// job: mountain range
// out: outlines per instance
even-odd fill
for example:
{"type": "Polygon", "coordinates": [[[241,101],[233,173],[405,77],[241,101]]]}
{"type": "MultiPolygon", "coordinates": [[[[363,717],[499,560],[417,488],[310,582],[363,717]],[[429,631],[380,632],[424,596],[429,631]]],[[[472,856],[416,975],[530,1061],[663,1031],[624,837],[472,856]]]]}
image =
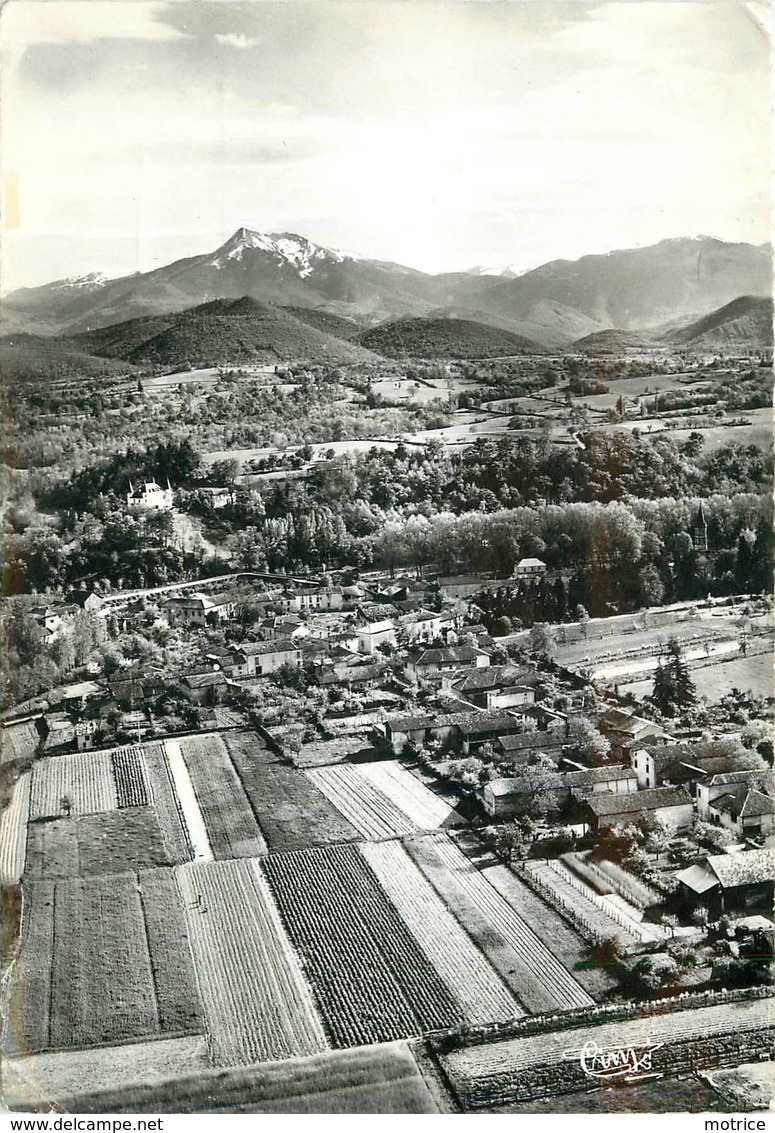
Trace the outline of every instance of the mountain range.
{"type": "MultiPolygon", "coordinates": [[[[489,326],[530,345],[559,348],[607,331],[659,333],[677,343],[694,344],[693,332],[707,344],[741,343],[741,335],[768,336],[765,306],[750,308],[751,302],[768,299],[772,293],[770,246],[725,242],[709,237],[664,240],[652,246],[587,256],[575,261],[557,260],[518,275],[482,273],[482,269],[432,275],[404,266],[329,249],[293,233],[264,233],[241,227],[216,251],[183,259],[155,270],[110,280],[97,275],[14,291],[2,299],[2,332],[74,336],[139,319],[164,319],[157,333],[175,336],[168,316],[200,307],[198,318],[245,318],[220,308],[208,315],[202,306],[217,300],[254,300],[265,308],[251,310],[251,318],[266,322],[296,320],[291,337],[318,333],[361,350],[354,341],[360,333],[401,319],[457,320],[459,332],[473,342],[478,338],[469,324],[489,326]],[[750,306],[705,326],[701,322],[736,301],[750,306]],[[727,320],[736,325],[724,331],[727,320]]],[[[158,342],[151,354],[161,360],[166,347],[158,342]]],[[[364,336],[363,347],[375,346],[364,336]]]]}

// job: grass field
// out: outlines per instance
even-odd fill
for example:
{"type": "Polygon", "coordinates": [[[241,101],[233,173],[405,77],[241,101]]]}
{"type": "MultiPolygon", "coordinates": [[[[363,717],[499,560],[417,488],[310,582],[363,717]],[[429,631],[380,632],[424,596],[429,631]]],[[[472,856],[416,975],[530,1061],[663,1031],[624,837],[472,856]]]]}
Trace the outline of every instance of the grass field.
{"type": "Polygon", "coordinates": [[[235,1068],[224,1071],[202,1071],[172,1080],[90,1094],[80,1094],[63,1107],[69,1112],[88,1113],[198,1113],[212,1111],[231,1113],[381,1113],[435,1113],[438,1108],[406,1044],[392,1043],[372,1047],[328,1052],[287,1062],[235,1068]]]}
{"type": "Polygon", "coordinates": [[[198,997],[187,940],[181,934],[184,923],[177,890],[168,871],[154,871],[139,878],[135,873],[25,883],[23,920],[20,953],[12,975],[7,1026],[4,1040],[7,1056],[119,1043],[147,1037],[196,1032],[202,1029],[198,997]]]}
{"type": "Polygon", "coordinates": [[[523,1006],[530,1012],[561,1010],[593,1003],[591,997],[501,894],[445,834],[413,840],[407,844],[407,851],[491,962],[523,1006]]]}
{"type": "Polygon", "coordinates": [[[355,846],[334,846],[269,857],[262,862],[293,944],[301,956],[334,1047],[341,1047],[404,1038],[461,1021],[463,1012],[408,929],[355,846]]]}
{"type": "Polygon", "coordinates": [[[10,801],[0,817],[0,885],[4,886],[16,884],[21,877],[25,867],[28,820],[30,798],[31,776],[30,772],[24,772],[14,784],[13,794],[10,801]]]}
{"type": "Polygon", "coordinates": [[[166,845],[160,824],[158,811],[152,808],[134,807],[105,813],[30,823],[28,830],[26,872],[30,878],[61,878],[125,872],[177,864],[166,845]]]}
{"type": "Polygon", "coordinates": [[[201,736],[187,736],[180,739],[179,744],[204,820],[211,849],[216,859],[260,856],[268,850],[245,792],[221,736],[215,733],[201,736]]]}
{"type": "MultiPolygon", "coordinates": [[[[775,675],[773,667],[775,659],[771,652],[757,654],[749,654],[744,657],[738,656],[726,661],[719,661],[711,665],[690,666],[691,674],[698,696],[707,698],[709,703],[716,703],[730,692],[734,687],[756,696],[771,697],[775,694],[775,675]]],[[[620,684],[620,691],[629,693],[641,699],[650,695],[653,690],[653,679],[620,684]]]]}
{"type": "Polygon", "coordinates": [[[291,768],[265,746],[262,740],[253,731],[237,731],[224,734],[223,738],[262,832],[272,853],[303,849],[316,845],[358,840],[359,833],[308,779],[303,772],[291,768]]]}
{"type": "Polygon", "coordinates": [[[59,880],[56,885],[49,1032],[49,1046],[55,1049],[112,1043],[159,1033],[154,984],[136,875],[121,874],[86,879],[74,878],[59,880]]]}
{"type": "Polygon", "coordinates": [[[255,862],[241,859],[232,861],[204,862],[178,867],[176,877],[183,898],[204,1010],[211,1053],[215,1065],[225,1066],[283,1059],[317,1053],[328,1044],[302,969],[289,942],[267,884],[255,862]]]}
{"type": "Polygon", "coordinates": [[[110,751],[87,751],[71,755],[44,758],[33,766],[30,805],[30,820],[35,820],[62,816],[98,813],[117,809],[118,802],[110,751]]]}
{"type": "Polygon", "coordinates": [[[446,907],[439,896],[413,863],[400,842],[363,843],[360,850],[381,885],[449,990],[459,1003],[467,1021],[477,1023],[496,1021],[522,1015],[523,1011],[496,973],[446,907]]]}
{"type": "Polygon", "coordinates": [[[198,1035],[179,1038],[160,1038],[140,1043],[126,1043],[119,1046],[39,1054],[5,1061],[3,1068],[3,1100],[10,1110],[33,1111],[47,1111],[56,1106],[59,1110],[72,1111],[76,1106],[67,1102],[86,1088],[91,1090],[120,1091],[120,1095],[131,1096],[133,1091],[148,1083],[157,1083],[167,1078],[197,1074],[209,1069],[205,1036],[198,1035]]]}

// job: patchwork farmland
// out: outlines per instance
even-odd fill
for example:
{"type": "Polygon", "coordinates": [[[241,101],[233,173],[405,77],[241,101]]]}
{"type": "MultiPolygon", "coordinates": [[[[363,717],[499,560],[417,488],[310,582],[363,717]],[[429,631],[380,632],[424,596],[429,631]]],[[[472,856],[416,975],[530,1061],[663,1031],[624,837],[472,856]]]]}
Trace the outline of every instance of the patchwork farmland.
{"type": "Polygon", "coordinates": [[[204,821],[210,846],[216,859],[225,859],[257,856],[267,852],[266,845],[243,787],[231,761],[228,750],[219,734],[181,738],[179,745],[204,821]]]}

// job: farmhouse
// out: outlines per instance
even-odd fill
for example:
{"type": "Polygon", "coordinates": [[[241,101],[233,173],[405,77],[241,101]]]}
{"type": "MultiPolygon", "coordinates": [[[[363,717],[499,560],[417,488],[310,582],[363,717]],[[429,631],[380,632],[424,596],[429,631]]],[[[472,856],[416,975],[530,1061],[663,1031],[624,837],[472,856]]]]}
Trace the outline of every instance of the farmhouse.
{"type": "Polygon", "coordinates": [[[376,621],[357,628],[358,651],[364,654],[371,655],[382,645],[386,644],[396,646],[396,630],[394,622],[389,620],[376,621]]]}
{"type": "Polygon", "coordinates": [[[697,799],[697,810],[700,818],[731,831],[739,838],[767,836],[775,827],[775,805],[767,791],[772,789],[771,772],[737,771],[713,776],[706,783],[698,784],[697,799]]]}
{"type": "Polygon", "coordinates": [[[515,564],[512,577],[521,580],[537,579],[546,574],[547,566],[542,560],[534,557],[527,557],[521,559],[515,564]]]}
{"type": "Polygon", "coordinates": [[[485,743],[495,741],[501,737],[517,733],[521,727],[521,723],[513,714],[503,711],[473,711],[452,714],[437,721],[437,726],[443,722],[445,726],[454,725],[460,737],[462,753],[466,754],[485,743]]]}
{"type": "Polygon", "coordinates": [[[286,664],[298,669],[302,663],[302,654],[296,643],[281,639],[276,640],[248,643],[244,643],[232,651],[230,670],[233,677],[238,678],[264,676],[276,672],[286,664]]]}
{"type": "Polygon", "coordinates": [[[523,762],[530,756],[539,752],[548,756],[558,764],[562,758],[563,750],[568,742],[565,736],[565,732],[530,730],[513,734],[500,736],[496,744],[496,749],[503,759],[518,764],[523,762]]]}
{"type": "Polygon", "coordinates": [[[705,906],[714,919],[722,914],[739,911],[753,912],[760,911],[771,916],[773,897],[773,881],[775,877],[775,860],[771,849],[759,849],[712,856],[676,874],[684,900],[690,907],[705,906]]]}
{"type": "Polygon", "coordinates": [[[128,508],[141,508],[145,510],[168,511],[173,509],[173,492],[168,479],[167,487],[163,488],[154,481],[146,482],[135,489],[130,481],[126,501],[128,508]]]}
{"type": "Polygon", "coordinates": [[[229,619],[233,615],[236,605],[234,600],[222,595],[210,597],[200,594],[189,596],[179,596],[168,599],[163,606],[167,617],[171,624],[189,627],[199,627],[229,619]]]}
{"type": "Polygon", "coordinates": [[[190,702],[198,705],[215,703],[219,701],[221,695],[227,684],[226,675],[221,670],[215,671],[209,670],[202,672],[189,673],[182,677],[178,687],[181,694],[190,702]]]}
{"type": "Polygon", "coordinates": [[[642,815],[649,814],[661,820],[668,827],[674,830],[688,829],[693,819],[693,809],[691,797],[683,788],[657,788],[648,790],[615,793],[594,794],[584,800],[588,823],[593,830],[602,829],[622,823],[635,822],[642,815]]]}
{"type": "Polygon", "coordinates": [[[698,784],[715,774],[734,770],[737,763],[733,754],[702,754],[690,745],[670,744],[660,744],[636,749],[631,752],[631,763],[638,776],[639,786],[647,788],[664,785],[685,785],[692,795],[696,794],[698,784]]]}
{"type": "Polygon", "coordinates": [[[50,643],[58,639],[66,625],[78,612],[78,607],[73,605],[62,605],[57,607],[47,606],[36,607],[32,609],[31,614],[44,633],[46,642],[50,643]]]}
{"type": "Polygon", "coordinates": [[[388,719],[385,724],[386,737],[396,755],[400,755],[409,743],[418,747],[430,739],[435,717],[424,714],[416,715],[396,716],[388,719]]]}

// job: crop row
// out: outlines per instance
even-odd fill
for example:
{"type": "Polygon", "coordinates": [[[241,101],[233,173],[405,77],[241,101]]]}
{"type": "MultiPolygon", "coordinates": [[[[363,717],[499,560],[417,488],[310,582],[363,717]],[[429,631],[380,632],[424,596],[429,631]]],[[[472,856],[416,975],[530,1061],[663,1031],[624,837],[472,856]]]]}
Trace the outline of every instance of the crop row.
{"type": "Polygon", "coordinates": [[[351,824],[367,839],[374,840],[401,837],[416,832],[416,827],[397,806],[370,782],[358,766],[340,765],[306,771],[307,777],[330,801],[351,824]]]}
{"type": "Polygon", "coordinates": [[[383,888],[447,987],[459,1002],[467,1021],[479,1023],[523,1015],[522,1009],[493,969],[443,903],[436,892],[415,866],[400,843],[392,842],[366,843],[361,846],[361,852],[383,888]]]}
{"type": "Polygon", "coordinates": [[[525,979],[524,1002],[534,1010],[567,1009],[592,1003],[592,999],[543,943],[530,927],[454,844],[444,835],[434,840],[435,849],[440,859],[455,876],[458,882],[489,923],[511,947],[524,964],[526,973],[525,979]]]}
{"type": "Polygon", "coordinates": [[[128,746],[111,751],[111,757],[119,808],[125,808],[148,805],[149,797],[148,787],[143,757],[142,748],[128,746]]]}
{"type": "Polygon", "coordinates": [[[634,876],[614,862],[605,859],[592,861],[589,855],[584,855],[584,862],[594,875],[598,876],[632,905],[643,910],[660,903],[663,899],[657,891],[634,876]]]}
{"type": "Polygon", "coordinates": [[[262,862],[291,939],[301,956],[334,1046],[340,1047],[392,1040],[450,1026],[462,1020],[462,1010],[408,929],[355,846],[345,845],[269,857],[262,862]]]}
{"type": "Polygon", "coordinates": [[[178,740],[181,751],[205,825],[208,840],[214,856],[219,859],[256,856],[266,853],[267,848],[245,792],[222,739],[218,734],[202,736],[188,736],[178,740]]]}
{"type": "Polygon", "coordinates": [[[0,817],[0,885],[5,886],[18,883],[24,871],[26,854],[27,829],[29,809],[31,777],[30,772],[24,772],[15,783],[10,802],[0,817]]]}
{"type": "Polygon", "coordinates": [[[395,761],[385,761],[359,765],[358,770],[373,786],[395,804],[418,830],[434,830],[448,822],[453,813],[449,805],[432,792],[414,776],[395,761]]]}
{"type": "Polygon", "coordinates": [[[108,751],[88,751],[70,755],[45,758],[34,765],[32,773],[32,783],[30,805],[30,819],[34,820],[64,816],[97,813],[117,809],[118,801],[110,754],[108,751]]]}
{"type": "Polygon", "coordinates": [[[225,1066],[298,1057],[324,1050],[328,1044],[301,966],[288,940],[268,886],[254,862],[240,859],[231,861],[200,862],[177,868],[176,876],[185,907],[213,1061],[217,1065],[225,1066]]]}
{"type": "Polygon", "coordinates": [[[580,885],[575,887],[569,881],[566,873],[559,874],[544,862],[528,862],[523,868],[522,875],[546,900],[561,912],[592,942],[598,942],[614,935],[618,936],[623,945],[630,947],[636,944],[636,938],[622,926],[613,921],[609,915],[590,900],[580,885]]]}

